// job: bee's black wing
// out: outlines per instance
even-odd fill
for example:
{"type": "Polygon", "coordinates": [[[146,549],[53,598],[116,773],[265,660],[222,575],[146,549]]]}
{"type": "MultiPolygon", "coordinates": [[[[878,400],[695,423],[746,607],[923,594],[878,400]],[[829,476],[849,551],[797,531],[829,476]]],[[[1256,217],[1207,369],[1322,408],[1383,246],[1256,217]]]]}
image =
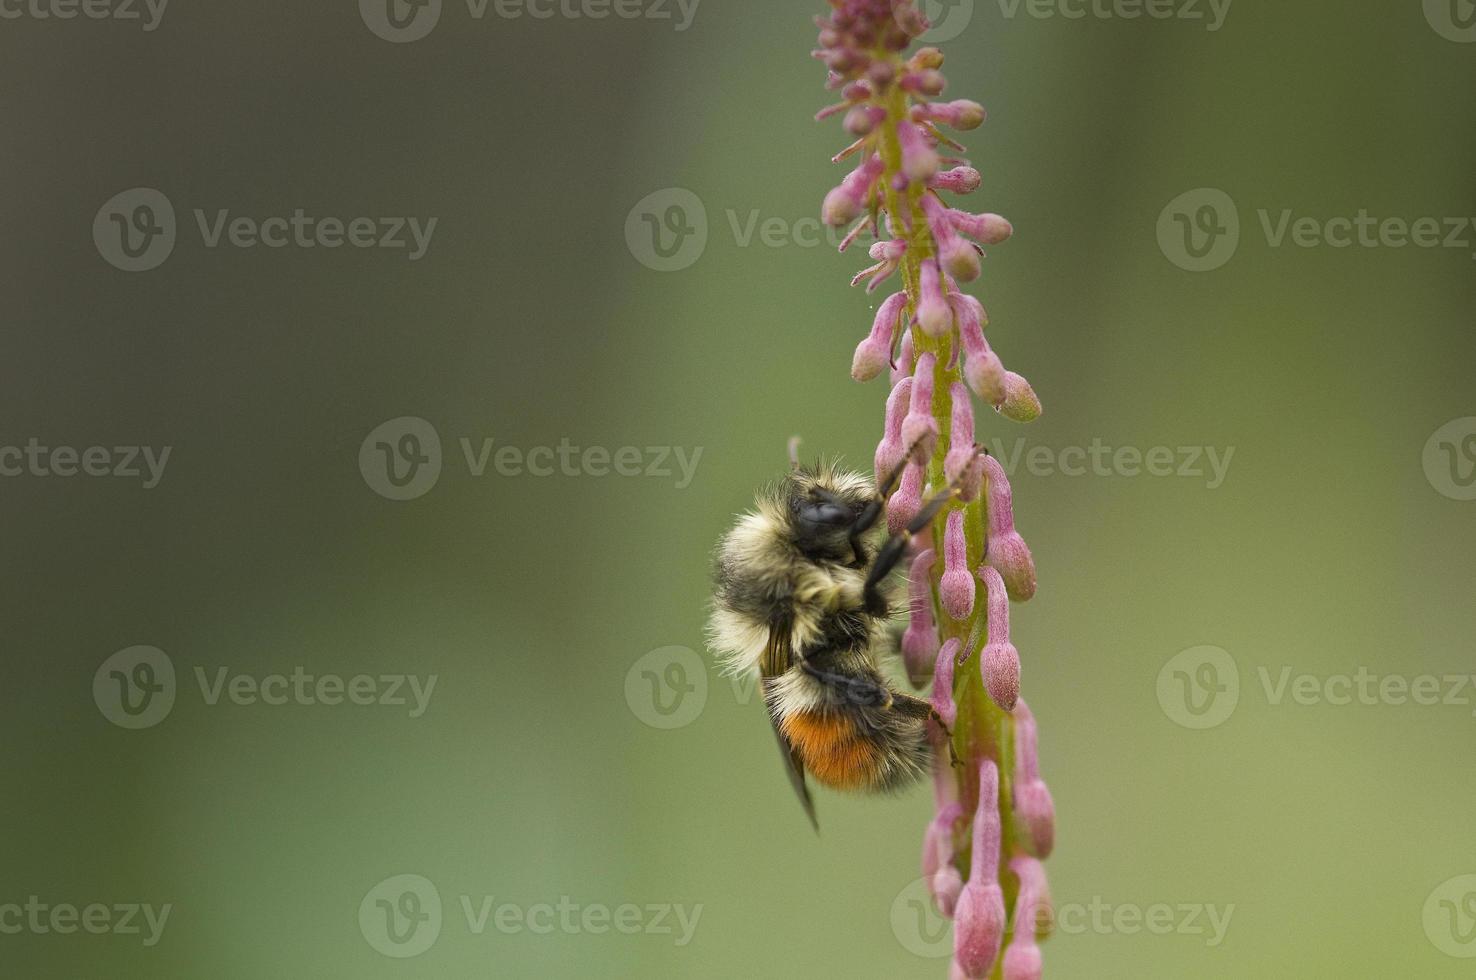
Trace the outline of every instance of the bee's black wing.
{"type": "MultiPolygon", "coordinates": [[[[766,706],[790,783],[801,803],[814,829],[818,833],[818,821],[813,800],[807,784],[804,767],[801,759],[782,731],[772,708],[768,707],[766,696],[766,706]]],[[[767,696],[769,682],[789,670],[792,660],[788,642],[789,630],[785,627],[775,627],[770,630],[769,640],[760,664],[764,692],[767,696]]]]}

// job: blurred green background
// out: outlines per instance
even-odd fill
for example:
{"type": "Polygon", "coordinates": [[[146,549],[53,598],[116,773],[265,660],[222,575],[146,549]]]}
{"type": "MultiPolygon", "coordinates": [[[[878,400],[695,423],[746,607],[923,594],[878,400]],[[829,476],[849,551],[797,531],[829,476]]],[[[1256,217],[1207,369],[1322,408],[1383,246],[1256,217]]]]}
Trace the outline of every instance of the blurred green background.
{"type": "MultiPolygon", "coordinates": [[[[448,0],[425,38],[392,44],[371,3],[202,5],[176,0],[158,22],[0,18],[1,446],[173,446],[162,481],[26,473],[0,478],[5,544],[0,903],[172,905],[162,937],[0,931],[0,975],[31,978],[944,977],[947,940],[912,905],[929,791],[878,801],[821,794],[818,841],[789,795],[758,701],[702,666],[709,550],[727,522],[784,464],[785,438],[869,465],[885,390],[848,380],[849,357],[875,306],[844,284],[860,263],[809,239],[842,134],[809,118],[827,97],[809,51],[818,3],[706,0],[693,12],[648,0],[639,19],[484,15],[448,0]],[[262,217],[438,217],[430,250],[206,247],[193,211],[262,217]],[[428,707],[208,702],[195,671],[263,678],[300,669],[314,676],[436,675],[428,707]],[[557,447],[701,449],[693,477],[604,475],[598,455],[548,477],[470,471],[460,444],[557,447]],[[128,274],[105,262],[90,230],[104,202],[137,186],[159,190],[178,212],[175,249],[157,269],[128,274]],[[92,681],[106,659],[138,644],[163,650],[178,675],[172,712],[139,731],[110,724],[92,681]],[[416,500],[388,500],[359,469],[365,437],[401,417],[424,418],[442,442],[440,479],[416,500]],[[415,959],[385,956],[384,909],[409,913],[399,875],[421,876],[441,899],[440,935],[415,959]],[[663,223],[678,199],[683,251],[661,272],[645,214],[663,223]],[[702,908],[689,937],[649,905],[702,908]],[[604,914],[634,914],[632,935],[597,930],[604,914]],[[565,902],[572,925],[533,910],[565,902]]],[[[1009,215],[1017,238],[992,250],[981,285],[997,348],[1042,394],[1047,416],[1027,430],[990,417],[980,435],[1002,447],[1200,447],[1234,453],[1225,476],[1068,475],[1020,463],[1016,513],[1040,565],[1041,594],[1014,618],[1060,827],[1050,871],[1057,904],[1081,915],[1044,948],[1051,977],[1470,976],[1476,877],[1476,687],[1458,705],[1275,698],[1281,676],[1472,674],[1476,507],[1470,497],[1475,226],[1453,248],[1311,247],[1269,241],[1259,218],[1476,216],[1476,46],[1461,26],[1471,3],[1234,3],[1215,32],[1204,20],[1038,17],[1046,8],[985,1],[937,6],[953,95],[985,102],[992,121],[967,139],[986,186],[964,206],[1009,215]],[[1176,265],[1171,201],[1202,187],[1224,191],[1241,219],[1234,258],[1206,273],[1176,265]],[[1239,680],[1204,730],[1173,698],[1180,651],[1209,646],[1239,680]],[[1212,907],[1232,918],[1219,944],[1178,911],[1166,936],[1130,924],[1155,905],[1212,907]],[[1097,929],[1091,907],[1127,910],[1097,929]]]]}

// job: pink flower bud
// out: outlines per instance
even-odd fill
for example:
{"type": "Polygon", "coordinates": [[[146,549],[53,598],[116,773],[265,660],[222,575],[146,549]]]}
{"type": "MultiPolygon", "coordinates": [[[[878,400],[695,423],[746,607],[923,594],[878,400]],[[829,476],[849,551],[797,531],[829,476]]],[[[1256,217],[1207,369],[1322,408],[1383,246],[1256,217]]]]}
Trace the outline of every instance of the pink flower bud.
{"type": "Polygon", "coordinates": [[[912,181],[924,182],[936,175],[941,164],[938,155],[922,129],[910,121],[902,120],[897,123],[897,136],[901,145],[902,159],[902,172],[912,181]]]}
{"type": "Polygon", "coordinates": [[[904,90],[931,97],[935,97],[942,94],[946,87],[946,80],[940,71],[929,69],[917,71],[910,71],[904,74],[900,83],[904,90]]]}
{"type": "MultiPolygon", "coordinates": [[[[933,617],[930,587],[930,572],[935,560],[935,551],[926,549],[914,559],[909,572],[909,601],[910,621],[901,641],[901,650],[909,677],[915,687],[920,688],[926,684],[933,668],[938,650],[938,636],[933,617]]],[[[904,492],[899,490],[893,501],[904,492]]]]}
{"type": "Polygon", "coordinates": [[[878,446],[874,459],[876,484],[880,487],[907,455],[901,432],[904,419],[909,405],[912,383],[912,379],[908,377],[900,380],[894,385],[887,402],[884,436],[878,446]]]}
{"type": "MultiPolygon", "coordinates": [[[[927,70],[936,70],[942,67],[945,62],[945,57],[942,51],[934,46],[925,46],[917,50],[907,62],[908,68],[918,71],[927,70]]],[[[910,5],[911,0],[902,0],[910,5]]]]}
{"type": "Polygon", "coordinates": [[[870,134],[880,122],[884,121],[886,117],[886,111],[879,106],[855,106],[849,110],[844,121],[844,128],[853,135],[862,136],[870,134]]]}
{"type": "Polygon", "coordinates": [[[980,256],[978,250],[956,232],[948,216],[948,210],[936,196],[929,194],[924,197],[921,205],[938,247],[939,258],[950,274],[963,281],[972,281],[980,275],[980,256]]]}
{"type": "Polygon", "coordinates": [[[845,225],[854,220],[865,210],[874,185],[885,169],[880,156],[872,155],[864,161],[837,187],[828,194],[822,208],[822,218],[827,225],[837,227],[845,225]]]}
{"type": "Polygon", "coordinates": [[[923,467],[914,462],[908,464],[903,473],[898,490],[889,501],[887,507],[888,530],[892,534],[900,534],[920,513],[923,505],[922,496],[924,476],[923,467]]]}
{"type": "Polygon", "coordinates": [[[890,364],[899,324],[908,300],[906,292],[899,292],[886,299],[877,312],[870,335],[858,345],[853,361],[852,376],[857,382],[867,382],[881,374],[890,364]]]}
{"type": "MultiPolygon", "coordinates": [[[[853,287],[870,276],[867,291],[872,292],[884,281],[896,272],[906,249],[906,240],[880,241],[871,246],[869,254],[876,264],[857,274],[851,281],[853,287]]],[[[869,223],[869,219],[860,226],[862,227],[869,223]]]]}
{"type": "Polygon", "coordinates": [[[948,126],[957,130],[966,131],[978,128],[987,118],[987,113],[983,106],[971,100],[958,100],[947,103],[926,103],[913,107],[912,118],[918,122],[927,121],[948,126]]]}
{"type": "Polygon", "coordinates": [[[953,862],[955,857],[953,834],[955,825],[965,816],[962,806],[956,802],[950,802],[941,807],[925,833],[924,846],[924,876],[927,881],[929,891],[940,914],[949,919],[953,918],[958,900],[964,886],[962,876],[953,862]]]}
{"type": "Polygon", "coordinates": [[[970,194],[979,189],[982,183],[982,177],[978,170],[970,166],[960,166],[949,170],[937,173],[928,182],[929,187],[936,190],[943,190],[958,194],[970,194]]]}
{"type": "Polygon", "coordinates": [[[995,568],[985,565],[978,569],[978,578],[985,584],[988,607],[988,641],[981,652],[981,666],[987,690],[993,700],[1005,711],[1012,711],[1016,706],[1020,689],[1020,662],[1018,652],[1010,640],[1009,601],[1004,583],[995,568]]]}
{"type": "Polygon", "coordinates": [[[925,335],[936,339],[946,336],[953,326],[954,313],[943,290],[940,271],[937,262],[929,260],[922,263],[920,271],[920,296],[916,312],[918,322],[925,335]]]}
{"type": "Polygon", "coordinates": [[[898,359],[891,372],[891,381],[894,386],[905,378],[910,378],[914,365],[914,345],[911,330],[906,330],[903,334],[899,348],[898,359]]]}
{"type": "Polygon", "coordinates": [[[978,498],[982,484],[983,464],[979,458],[979,448],[974,441],[974,419],[971,401],[968,390],[962,383],[954,382],[950,388],[952,420],[950,434],[950,447],[944,463],[945,477],[951,485],[958,485],[961,499],[967,503],[978,498]]]}
{"type": "Polygon", "coordinates": [[[1035,565],[1029,548],[1014,527],[1012,491],[1005,472],[997,459],[989,455],[985,460],[985,474],[987,482],[989,530],[987,542],[986,561],[1002,575],[1011,598],[1019,602],[1027,601],[1034,596],[1037,586],[1035,565]]]}
{"type": "Polygon", "coordinates": [[[903,444],[910,452],[914,462],[920,465],[926,465],[936,448],[939,436],[938,424],[932,413],[936,357],[931,353],[924,353],[918,357],[913,379],[910,411],[903,423],[901,435],[903,444]]]}
{"type": "Polygon", "coordinates": [[[1021,423],[1030,423],[1039,418],[1042,413],[1042,406],[1040,400],[1027,380],[1016,373],[1006,371],[1004,380],[1005,396],[1004,401],[998,407],[999,413],[1010,420],[1021,423]]]}
{"type": "Polygon", "coordinates": [[[1044,871],[1039,862],[1030,857],[1018,856],[1010,860],[1010,868],[1020,882],[1016,903],[1013,938],[1005,954],[1002,966],[1004,980],[1042,980],[1043,964],[1037,936],[1038,924],[1043,915],[1048,918],[1052,915],[1045,885],[1044,871]]]}
{"type": "Polygon", "coordinates": [[[955,509],[948,515],[945,533],[945,570],[940,580],[939,594],[942,607],[954,621],[965,621],[972,613],[975,597],[975,580],[968,567],[967,545],[964,527],[965,512],[961,509],[955,509]]]}
{"type": "Polygon", "coordinates": [[[951,298],[951,307],[958,322],[960,335],[965,352],[964,376],[970,388],[991,405],[1000,405],[1006,396],[1004,367],[990,347],[984,335],[983,325],[986,319],[982,305],[974,297],[955,293],[951,298]]]}
{"type": "Polygon", "coordinates": [[[1015,720],[1015,779],[1012,791],[1015,817],[1029,834],[1024,842],[1030,854],[1042,860],[1050,856],[1053,850],[1055,835],[1055,813],[1053,801],[1047,785],[1040,777],[1038,754],[1038,735],[1036,722],[1026,703],[1022,700],[1017,703],[1013,713],[1015,720]]]}
{"type": "Polygon", "coordinates": [[[1006,913],[1003,893],[998,881],[1001,839],[1001,822],[999,814],[999,775],[993,761],[986,759],[980,763],[979,802],[973,825],[973,847],[970,876],[958,900],[955,912],[955,939],[954,964],[963,976],[976,980],[988,977],[1000,955],[1006,923],[1006,913]]]}
{"type": "MultiPolygon", "coordinates": [[[[963,643],[957,638],[951,638],[938,650],[933,676],[933,691],[931,701],[933,707],[948,727],[952,728],[956,721],[957,711],[953,693],[955,665],[963,643]]],[[[946,753],[946,746],[941,746],[940,750],[946,753]]],[[[949,776],[951,782],[951,773],[944,773],[949,776]]]]}
{"type": "Polygon", "coordinates": [[[995,213],[975,215],[953,208],[948,214],[949,221],[957,231],[984,244],[992,245],[1001,243],[1009,239],[1013,234],[1013,228],[1010,222],[995,213]]]}

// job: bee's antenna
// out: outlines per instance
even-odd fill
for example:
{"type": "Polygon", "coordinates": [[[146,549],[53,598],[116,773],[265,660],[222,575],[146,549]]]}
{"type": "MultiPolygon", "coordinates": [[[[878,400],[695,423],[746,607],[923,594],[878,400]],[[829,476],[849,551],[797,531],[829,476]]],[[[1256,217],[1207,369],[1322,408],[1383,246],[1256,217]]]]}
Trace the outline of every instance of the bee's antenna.
{"type": "Polygon", "coordinates": [[[790,438],[788,444],[788,453],[792,471],[800,469],[801,465],[799,457],[799,449],[803,439],[800,436],[796,435],[790,438]]]}

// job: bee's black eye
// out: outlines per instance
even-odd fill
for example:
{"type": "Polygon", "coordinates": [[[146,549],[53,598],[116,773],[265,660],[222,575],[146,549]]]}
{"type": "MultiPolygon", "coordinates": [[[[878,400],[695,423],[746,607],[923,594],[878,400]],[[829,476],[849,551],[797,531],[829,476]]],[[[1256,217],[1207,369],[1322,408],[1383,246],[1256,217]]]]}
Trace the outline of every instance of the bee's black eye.
{"type": "Polygon", "coordinates": [[[854,516],[848,508],[834,502],[824,501],[803,504],[797,517],[801,525],[815,528],[840,526],[852,523],[854,516]]]}

